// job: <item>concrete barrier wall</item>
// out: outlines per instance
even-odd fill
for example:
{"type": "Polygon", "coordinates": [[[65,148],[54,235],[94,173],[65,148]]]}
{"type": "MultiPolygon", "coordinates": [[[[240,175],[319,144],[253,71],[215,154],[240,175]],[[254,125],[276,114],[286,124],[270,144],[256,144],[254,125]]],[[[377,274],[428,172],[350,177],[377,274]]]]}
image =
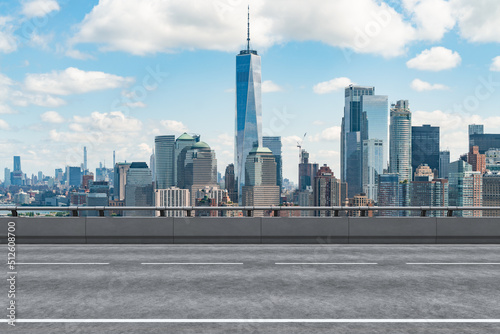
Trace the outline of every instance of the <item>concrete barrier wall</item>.
{"type": "Polygon", "coordinates": [[[8,221],[15,222],[16,243],[88,243],[92,244],[103,243],[159,243],[163,244],[208,243],[228,244],[233,243],[257,244],[262,243],[315,243],[319,244],[332,243],[336,244],[349,243],[353,244],[368,243],[374,244],[385,243],[500,243],[500,218],[464,218],[452,217],[448,218],[418,217],[323,217],[259,218],[224,218],[214,217],[182,218],[160,217],[57,217],[0,217],[0,243],[6,244],[8,221]]]}

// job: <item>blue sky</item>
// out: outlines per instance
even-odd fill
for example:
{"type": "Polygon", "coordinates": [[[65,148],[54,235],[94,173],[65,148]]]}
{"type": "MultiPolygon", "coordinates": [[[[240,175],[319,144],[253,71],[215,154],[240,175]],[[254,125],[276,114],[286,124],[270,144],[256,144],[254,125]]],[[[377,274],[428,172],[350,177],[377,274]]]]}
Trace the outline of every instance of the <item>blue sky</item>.
{"type": "MultiPolygon", "coordinates": [[[[111,167],[113,149],[119,161],[149,161],[155,135],[188,132],[197,133],[216,151],[220,173],[233,160],[235,56],[244,45],[246,37],[246,1],[236,0],[142,1],[120,0],[93,1],[43,0],[25,1],[0,1],[0,168],[12,167],[12,155],[21,155],[23,170],[29,175],[40,170],[51,176],[55,168],[82,163],[82,146],[88,147],[90,169],[102,162],[111,167]]],[[[450,149],[453,160],[467,151],[467,123],[484,123],[486,132],[500,132],[499,98],[500,80],[500,3],[496,0],[409,0],[380,2],[375,0],[301,1],[274,1],[250,0],[252,23],[252,46],[262,56],[263,102],[263,126],[265,135],[278,135],[283,137],[284,177],[297,181],[298,150],[295,144],[307,133],[303,147],[310,152],[313,161],[330,166],[339,177],[339,140],[344,101],[342,88],[351,83],[375,86],[377,94],[388,95],[391,103],[403,98],[410,101],[414,125],[429,124],[441,126],[441,149],[450,149]]]]}

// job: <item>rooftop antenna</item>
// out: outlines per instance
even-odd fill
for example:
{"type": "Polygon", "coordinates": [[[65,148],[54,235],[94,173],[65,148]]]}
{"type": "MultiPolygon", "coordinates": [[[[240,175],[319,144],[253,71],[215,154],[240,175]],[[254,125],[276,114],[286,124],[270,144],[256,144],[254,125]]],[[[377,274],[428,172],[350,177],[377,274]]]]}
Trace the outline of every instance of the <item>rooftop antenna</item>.
{"type": "Polygon", "coordinates": [[[250,19],[249,8],[249,4],[248,6],[248,14],[247,31],[247,51],[250,51],[250,19]]]}

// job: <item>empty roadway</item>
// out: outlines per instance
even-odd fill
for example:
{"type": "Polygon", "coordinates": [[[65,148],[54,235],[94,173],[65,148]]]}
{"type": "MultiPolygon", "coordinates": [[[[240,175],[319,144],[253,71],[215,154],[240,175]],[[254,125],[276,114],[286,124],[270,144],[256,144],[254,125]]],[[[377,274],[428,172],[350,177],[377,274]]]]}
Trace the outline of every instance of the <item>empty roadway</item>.
{"type": "Polygon", "coordinates": [[[500,332],[500,246],[496,245],[316,245],[17,245],[18,272],[16,302],[19,319],[47,319],[45,323],[18,323],[12,333],[87,333],[120,332],[265,333],[367,333],[485,333],[500,332]],[[121,319],[140,323],[55,323],[49,319],[121,319]],[[215,320],[211,323],[176,323],[162,322],[144,323],[144,321],[161,321],[199,319],[232,319],[230,323],[215,320]],[[273,319],[274,323],[240,322],[249,319],[273,319]],[[446,323],[403,322],[404,321],[451,321],[446,323]],[[494,322],[460,323],[464,319],[494,322]],[[319,321],[344,321],[340,323],[323,323],[319,321]],[[359,318],[369,322],[358,324],[359,318]],[[308,323],[302,320],[312,320],[316,322],[308,323]]]}

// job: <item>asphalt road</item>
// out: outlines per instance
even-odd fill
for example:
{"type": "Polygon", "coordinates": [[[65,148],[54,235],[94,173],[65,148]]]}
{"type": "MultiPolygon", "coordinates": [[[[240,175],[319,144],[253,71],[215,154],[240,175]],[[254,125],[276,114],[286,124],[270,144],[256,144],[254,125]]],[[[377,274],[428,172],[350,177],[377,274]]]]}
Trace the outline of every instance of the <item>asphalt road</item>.
{"type": "MultiPolygon", "coordinates": [[[[133,245],[17,245],[16,317],[20,320],[46,319],[44,323],[36,322],[30,323],[18,322],[15,329],[1,322],[2,333],[309,333],[500,333],[500,245],[368,245],[364,246],[342,245],[133,245]],[[460,323],[461,319],[497,319],[490,323],[460,323]],[[138,322],[94,323],[95,319],[115,319],[138,322]],[[89,323],[64,323],[60,319],[89,319],[89,323]],[[271,319],[285,322],[242,322],[249,319],[271,319]],[[444,319],[449,323],[411,322],[444,319]],[[212,319],[210,323],[191,323],[200,319],[212,319]],[[171,319],[184,319],[188,322],[172,323],[171,319]],[[216,319],[232,319],[229,323],[216,319]],[[322,323],[326,320],[344,322],[322,323]],[[397,319],[402,322],[388,323],[397,319]]],[[[2,297],[6,306],[8,285],[5,281],[2,297]]]]}

